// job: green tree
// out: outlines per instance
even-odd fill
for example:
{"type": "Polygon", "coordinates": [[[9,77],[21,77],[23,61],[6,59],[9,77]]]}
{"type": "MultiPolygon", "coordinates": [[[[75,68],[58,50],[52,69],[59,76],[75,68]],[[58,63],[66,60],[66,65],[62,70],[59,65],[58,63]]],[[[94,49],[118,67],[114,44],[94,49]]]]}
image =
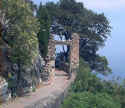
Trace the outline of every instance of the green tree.
{"type": "Polygon", "coordinates": [[[47,10],[45,6],[41,5],[43,4],[41,2],[37,12],[37,18],[39,19],[40,25],[40,30],[38,34],[39,44],[39,46],[42,56],[45,58],[47,54],[48,50],[48,41],[50,33],[50,18],[47,10]]]}
{"type": "Polygon", "coordinates": [[[34,15],[33,5],[31,1],[29,0],[2,0],[2,5],[3,3],[2,9],[3,7],[2,12],[6,13],[5,14],[5,18],[8,19],[9,22],[7,27],[5,31],[4,30],[4,35],[2,36],[3,40],[7,43],[11,51],[9,59],[10,57],[11,62],[18,64],[19,70],[17,74],[18,74],[18,81],[20,81],[22,69],[23,65],[32,65],[32,62],[33,64],[35,58],[38,54],[38,43],[37,34],[39,30],[39,23],[37,19],[34,15]]]}
{"type": "MultiPolygon", "coordinates": [[[[79,3],[74,0],[60,0],[59,2],[55,4],[51,2],[47,3],[46,6],[51,17],[51,19],[53,26],[53,32],[61,36],[65,36],[65,38],[66,40],[71,39],[71,34],[74,32],[78,33],[80,36],[80,55],[85,61],[89,63],[90,67],[93,71],[97,71],[102,73],[103,75],[104,73],[106,74],[110,72],[110,70],[108,66],[108,63],[106,63],[106,59],[104,60],[97,60],[100,59],[104,59],[98,55],[97,52],[98,51],[100,47],[104,46],[106,40],[109,36],[110,32],[110,28],[111,28],[107,19],[102,12],[102,14],[99,14],[93,12],[93,11],[86,9],[82,3],[79,3]],[[100,63],[101,65],[96,65],[100,63]],[[101,68],[99,67],[101,66],[101,68]]],[[[64,54],[67,58],[68,56],[69,50],[69,46],[64,54]]]]}

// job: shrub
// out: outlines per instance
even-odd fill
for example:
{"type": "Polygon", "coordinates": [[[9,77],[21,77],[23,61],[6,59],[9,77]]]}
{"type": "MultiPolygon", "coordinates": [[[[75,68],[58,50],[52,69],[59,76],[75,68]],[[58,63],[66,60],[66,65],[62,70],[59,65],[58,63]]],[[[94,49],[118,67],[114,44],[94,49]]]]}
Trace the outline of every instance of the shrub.
{"type": "Polygon", "coordinates": [[[81,93],[71,93],[67,98],[66,100],[65,98],[64,105],[63,103],[62,108],[121,108],[120,104],[116,102],[112,99],[112,97],[105,93],[100,93],[94,94],[90,92],[83,92],[81,93]]]}

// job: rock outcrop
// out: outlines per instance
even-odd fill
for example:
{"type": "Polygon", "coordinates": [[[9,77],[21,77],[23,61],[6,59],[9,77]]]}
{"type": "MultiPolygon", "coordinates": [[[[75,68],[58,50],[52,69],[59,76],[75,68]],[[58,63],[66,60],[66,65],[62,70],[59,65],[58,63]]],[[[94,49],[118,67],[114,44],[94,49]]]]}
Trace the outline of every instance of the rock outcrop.
{"type": "MultiPolygon", "coordinates": [[[[15,82],[13,85],[17,84],[19,70],[20,72],[20,77],[21,75],[20,82],[21,87],[22,85],[22,89],[21,92],[22,90],[24,94],[25,90],[26,92],[29,91],[32,86],[35,87],[41,82],[41,74],[43,71],[43,65],[45,64],[43,59],[40,55],[40,54],[37,55],[33,61],[35,61],[32,64],[28,65],[22,65],[20,69],[18,65],[19,64],[14,64],[10,61],[9,56],[9,52],[10,54],[11,49],[7,48],[9,47],[4,45],[4,47],[2,47],[2,54],[0,58],[2,59],[1,66],[2,64],[1,69],[2,67],[1,76],[2,76],[8,81],[9,81],[9,77],[13,77],[13,81],[14,80],[13,82],[15,82]]],[[[12,87],[12,82],[11,85],[12,87]]],[[[10,86],[9,84],[8,86],[10,86]]]]}

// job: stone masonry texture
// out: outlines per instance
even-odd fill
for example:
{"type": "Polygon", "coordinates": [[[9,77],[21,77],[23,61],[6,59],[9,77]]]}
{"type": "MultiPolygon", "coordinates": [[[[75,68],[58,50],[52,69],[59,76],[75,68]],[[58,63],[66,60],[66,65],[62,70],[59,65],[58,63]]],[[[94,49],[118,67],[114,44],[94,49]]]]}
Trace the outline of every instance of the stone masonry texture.
{"type": "Polygon", "coordinates": [[[43,74],[42,74],[43,76],[42,77],[44,82],[44,79],[48,81],[54,74],[55,68],[55,46],[60,44],[63,45],[69,45],[70,47],[70,63],[68,69],[69,67],[69,71],[71,71],[78,68],[79,66],[79,35],[77,33],[73,33],[72,35],[72,39],[70,40],[64,41],[60,41],[54,40],[54,36],[52,34],[50,37],[48,45],[48,53],[46,59],[46,64],[44,68],[43,74]]]}

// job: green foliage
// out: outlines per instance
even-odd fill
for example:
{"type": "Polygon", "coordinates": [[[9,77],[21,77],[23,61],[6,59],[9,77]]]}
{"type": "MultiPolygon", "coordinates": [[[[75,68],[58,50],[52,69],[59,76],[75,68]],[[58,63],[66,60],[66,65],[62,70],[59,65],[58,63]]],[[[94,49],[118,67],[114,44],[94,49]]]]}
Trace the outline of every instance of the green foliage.
{"type": "Polygon", "coordinates": [[[37,18],[39,19],[40,25],[40,30],[38,34],[39,44],[39,46],[42,56],[45,58],[47,54],[48,50],[48,41],[50,33],[49,34],[50,30],[50,19],[47,9],[45,7],[45,5],[44,7],[41,3],[37,12],[37,18]]]}
{"type": "MultiPolygon", "coordinates": [[[[65,36],[66,40],[71,39],[71,34],[74,32],[78,33],[80,36],[80,55],[89,65],[92,70],[104,74],[102,75],[106,75],[111,72],[111,70],[108,66],[108,63],[106,63],[106,57],[105,60],[97,54],[97,50],[98,51],[100,47],[104,46],[106,40],[109,36],[111,27],[110,28],[109,22],[103,13],[102,14],[98,14],[92,11],[85,8],[83,4],[83,3],[76,2],[76,0],[60,0],[59,2],[55,4],[51,2],[50,2],[46,4],[46,8],[48,9],[48,14],[49,12],[52,23],[55,25],[53,28],[54,33],[57,34],[61,36],[65,36]]],[[[68,56],[69,50],[66,50],[68,51],[64,53],[65,58],[66,57],[68,56]]],[[[69,49],[68,47],[67,49],[69,49]]]]}
{"type": "Polygon", "coordinates": [[[80,67],[78,73],[77,72],[77,77],[73,85],[72,86],[72,90],[75,92],[80,92],[87,91],[94,92],[94,93],[98,91],[99,92],[101,92],[104,88],[104,87],[101,81],[96,75],[97,74],[93,74],[92,75],[91,70],[89,66],[86,62],[81,59],[80,60],[80,67]]]}
{"type": "Polygon", "coordinates": [[[108,67],[108,65],[109,65],[107,60],[105,56],[102,56],[96,55],[95,59],[95,63],[92,65],[94,65],[93,69],[94,68],[96,72],[102,73],[103,75],[107,75],[112,72],[111,68],[108,67]]]}
{"type": "Polygon", "coordinates": [[[80,61],[80,68],[77,74],[77,77],[73,85],[72,86],[70,91],[72,92],[66,99],[64,102],[64,107],[62,108],[68,108],[70,105],[73,108],[77,107],[78,108],[89,108],[93,107],[98,108],[124,108],[125,104],[125,86],[124,81],[122,84],[118,84],[116,80],[108,81],[102,80],[99,78],[98,78],[96,74],[92,73],[90,68],[88,64],[81,58],[80,61]]]}
{"type": "Polygon", "coordinates": [[[38,43],[37,34],[39,30],[39,24],[37,20],[34,16],[33,6],[30,1],[22,0],[8,0],[6,3],[6,0],[2,0],[3,4],[7,7],[7,11],[5,8],[5,16],[9,21],[9,24],[5,34],[3,37],[3,38],[8,45],[11,49],[11,53],[10,58],[14,63],[21,64],[30,64],[34,58],[38,53],[38,43]]]}
{"type": "Polygon", "coordinates": [[[121,108],[121,107],[119,103],[114,101],[108,94],[104,93],[99,93],[95,94],[88,92],[84,92],[80,93],[76,93],[70,94],[70,96],[65,100],[63,105],[62,108],[121,108]]]}
{"type": "MultiPolygon", "coordinates": [[[[39,30],[39,24],[38,20],[34,15],[35,6],[32,2],[31,0],[2,0],[2,13],[4,16],[4,22],[2,25],[2,39],[6,45],[7,47],[8,45],[9,50],[7,50],[8,54],[5,55],[9,57],[8,58],[9,62],[11,62],[11,64],[17,64],[18,68],[17,70],[14,70],[14,73],[15,79],[11,80],[8,80],[10,86],[14,85],[15,87],[13,88],[17,88],[16,91],[21,91],[21,87],[22,88],[27,85],[26,84],[27,82],[21,80],[24,80],[24,74],[22,74],[25,70],[24,71],[24,66],[31,67],[39,53],[38,46],[38,41],[37,34],[39,30]],[[16,84],[13,83],[15,82],[16,84]],[[23,83],[26,82],[25,84],[23,83]]],[[[8,77],[8,73],[6,72],[5,73],[6,75],[4,76],[8,77]]],[[[10,73],[10,72],[13,73],[12,70],[11,71],[7,71],[10,73]]]]}
{"type": "Polygon", "coordinates": [[[112,96],[115,101],[120,103],[121,104],[121,108],[124,108],[125,106],[125,86],[124,82],[120,84],[116,81],[118,80],[113,80],[111,81],[103,82],[105,89],[104,87],[104,91],[112,96]]]}

